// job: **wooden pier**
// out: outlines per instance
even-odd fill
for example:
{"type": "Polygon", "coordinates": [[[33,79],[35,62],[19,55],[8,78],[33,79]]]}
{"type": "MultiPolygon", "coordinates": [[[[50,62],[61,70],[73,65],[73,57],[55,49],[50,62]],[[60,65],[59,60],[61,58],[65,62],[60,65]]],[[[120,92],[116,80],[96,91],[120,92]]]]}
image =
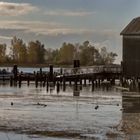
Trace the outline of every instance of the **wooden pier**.
{"type": "Polygon", "coordinates": [[[65,87],[69,82],[70,86],[72,84],[77,86],[78,85],[86,85],[88,80],[88,83],[92,84],[92,86],[99,84],[105,80],[109,82],[113,85],[114,84],[116,79],[120,79],[122,75],[121,72],[121,67],[118,65],[99,66],[86,67],[66,68],[60,69],[60,72],[54,72],[53,67],[51,64],[48,72],[43,73],[41,68],[39,72],[29,73],[18,72],[17,67],[18,66],[14,66],[13,68],[13,72],[10,74],[0,75],[0,80],[5,81],[9,81],[11,87],[12,86],[16,85],[20,87],[21,87],[22,83],[23,82],[27,82],[28,87],[30,84],[30,82],[34,82],[36,87],[37,87],[40,85],[49,87],[50,83],[57,86],[57,90],[59,90],[59,86],[62,85],[65,91],[65,87]]]}

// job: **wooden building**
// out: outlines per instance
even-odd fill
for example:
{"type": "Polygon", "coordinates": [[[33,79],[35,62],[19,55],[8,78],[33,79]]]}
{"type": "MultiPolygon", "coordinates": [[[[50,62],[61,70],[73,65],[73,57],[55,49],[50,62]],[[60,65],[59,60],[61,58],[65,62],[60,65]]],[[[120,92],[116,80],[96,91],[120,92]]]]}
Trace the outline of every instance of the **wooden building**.
{"type": "Polygon", "coordinates": [[[124,76],[129,77],[140,77],[140,17],[133,19],[125,28],[121,33],[121,34],[123,37],[123,59],[122,64],[123,72],[124,76]]]}

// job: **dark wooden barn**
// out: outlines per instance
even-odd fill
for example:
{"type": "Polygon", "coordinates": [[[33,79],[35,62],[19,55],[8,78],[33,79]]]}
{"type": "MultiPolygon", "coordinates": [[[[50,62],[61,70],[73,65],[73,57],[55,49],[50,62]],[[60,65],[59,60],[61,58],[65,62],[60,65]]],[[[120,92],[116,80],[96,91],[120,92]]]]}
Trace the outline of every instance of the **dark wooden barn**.
{"type": "Polygon", "coordinates": [[[121,33],[121,34],[123,37],[123,59],[122,64],[123,72],[124,76],[133,77],[140,77],[140,17],[133,19],[125,28],[121,33]]]}

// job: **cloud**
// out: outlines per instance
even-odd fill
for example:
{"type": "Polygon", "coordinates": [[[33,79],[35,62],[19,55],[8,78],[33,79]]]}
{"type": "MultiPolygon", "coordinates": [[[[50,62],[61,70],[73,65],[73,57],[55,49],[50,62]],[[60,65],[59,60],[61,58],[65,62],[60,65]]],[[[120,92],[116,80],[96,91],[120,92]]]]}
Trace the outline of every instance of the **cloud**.
{"type": "Polygon", "coordinates": [[[80,16],[80,17],[84,16],[88,16],[96,13],[94,12],[84,11],[78,10],[80,11],[75,11],[61,10],[57,10],[55,11],[47,11],[46,10],[45,15],[52,16],[80,16]]]}
{"type": "Polygon", "coordinates": [[[46,35],[55,36],[59,35],[76,34],[78,35],[83,34],[92,34],[90,33],[94,32],[89,29],[84,29],[68,27],[65,25],[57,23],[50,22],[36,21],[1,21],[0,24],[0,29],[3,29],[7,30],[5,29],[14,30],[21,30],[23,32],[30,33],[34,33],[38,35],[40,34],[41,35],[46,35]]]}
{"type": "Polygon", "coordinates": [[[13,37],[5,36],[0,35],[0,39],[7,40],[11,40],[12,38],[13,37]]]}
{"type": "Polygon", "coordinates": [[[16,16],[28,14],[28,13],[38,9],[37,7],[33,6],[29,3],[14,3],[4,2],[0,2],[0,15],[3,16],[3,15],[8,16],[16,16]]]}
{"type": "Polygon", "coordinates": [[[117,38],[119,35],[119,33],[117,31],[109,29],[99,30],[95,30],[88,28],[80,28],[72,27],[59,23],[52,22],[36,21],[21,21],[16,20],[12,21],[1,21],[0,24],[0,31],[2,32],[6,32],[8,33],[3,35],[10,35],[11,37],[10,30],[13,34],[13,36],[17,33],[27,34],[32,33],[38,36],[41,35],[46,35],[51,37],[58,36],[64,36],[68,35],[72,37],[73,36],[84,36],[86,40],[87,39],[94,39],[100,42],[100,40],[114,39],[112,38],[114,38],[118,40],[117,38]]]}

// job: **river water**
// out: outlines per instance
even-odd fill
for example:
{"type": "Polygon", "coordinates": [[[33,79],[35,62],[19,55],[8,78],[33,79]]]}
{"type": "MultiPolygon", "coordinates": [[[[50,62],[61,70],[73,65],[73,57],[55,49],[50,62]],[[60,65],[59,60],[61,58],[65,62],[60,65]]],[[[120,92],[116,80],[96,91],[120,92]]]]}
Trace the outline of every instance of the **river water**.
{"type": "Polygon", "coordinates": [[[137,93],[129,93],[118,90],[114,87],[110,87],[105,82],[104,86],[99,87],[95,87],[93,92],[91,85],[83,86],[81,91],[80,86],[76,92],[74,86],[67,85],[65,92],[61,87],[60,92],[56,92],[56,87],[50,87],[47,92],[46,87],[39,86],[37,89],[32,82],[28,88],[27,83],[22,83],[21,88],[17,87],[10,87],[8,83],[0,83],[0,140],[115,140],[140,140],[140,95],[137,93]]]}

